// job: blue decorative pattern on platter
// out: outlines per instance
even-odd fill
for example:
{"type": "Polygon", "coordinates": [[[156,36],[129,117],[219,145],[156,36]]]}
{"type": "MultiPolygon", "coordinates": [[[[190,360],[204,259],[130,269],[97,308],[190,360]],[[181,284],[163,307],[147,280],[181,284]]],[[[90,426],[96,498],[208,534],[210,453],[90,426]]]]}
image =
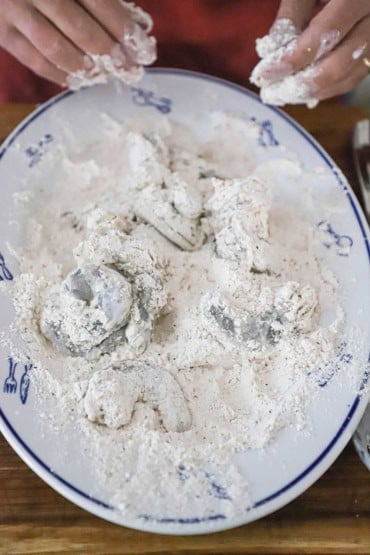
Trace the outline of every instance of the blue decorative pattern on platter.
{"type": "Polygon", "coordinates": [[[51,133],[46,133],[38,142],[36,145],[31,145],[25,149],[25,153],[28,158],[28,167],[31,168],[33,167],[41,161],[47,151],[47,146],[55,139],[51,133]]]}
{"type": "Polygon", "coordinates": [[[323,238],[322,243],[326,248],[334,250],[337,255],[344,257],[348,257],[354,242],[352,238],[348,235],[340,234],[334,230],[332,224],[325,220],[321,220],[317,225],[318,228],[322,234],[323,238]]]}
{"type": "Polygon", "coordinates": [[[9,394],[13,394],[17,393],[18,383],[19,379],[19,397],[22,404],[25,405],[27,401],[29,392],[30,382],[30,376],[29,374],[33,366],[31,363],[29,363],[22,365],[23,371],[20,378],[16,379],[16,371],[19,363],[15,362],[13,358],[9,357],[8,361],[9,363],[8,374],[4,381],[3,388],[3,392],[9,394]]]}
{"type": "Polygon", "coordinates": [[[279,142],[275,135],[272,122],[269,118],[261,121],[257,121],[255,117],[251,117],[251,121],[254,121],[259,127],[258,145],[264,147],[279,146],[279,142]]]}
{"type": "Polygon", "coordinates": [[[13,279],[13,275],[9,268],[8,268],[4,257],[2,253],[0,251],[0,282],[5,280],[12,281],[13,279]]]}
{"type": "Polygon", "coordinates": [[[133,102],[137,105],[142,107],[149,106],[157,109],[160,113],[165,114],[170,114],[172,107],[172,100],[166,97],[162,97],[156,96],[155,92],[139,87],[131,87],[131,91],[134,93],[132,97],[133,102]]]}

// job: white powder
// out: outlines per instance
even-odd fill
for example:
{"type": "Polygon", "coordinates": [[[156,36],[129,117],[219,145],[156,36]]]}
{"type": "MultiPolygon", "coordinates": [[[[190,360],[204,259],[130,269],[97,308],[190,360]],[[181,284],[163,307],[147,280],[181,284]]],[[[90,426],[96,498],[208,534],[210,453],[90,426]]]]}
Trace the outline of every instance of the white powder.
{"type": "Polygon", "coordinates": [[[320,59],[333,50],[335,46],[339,43],[341,36],[340,30],[331,30],[333,31],[328,31],[322,34],[320,38],[320,44],[315,56],[315,61],[320,59]]]}
{"type": "MultiPolygon", "coordinates": [[[[286,425],[304,426],[306,404],[317,389],[316,382],[335,358],[337,337],[344,319],[336,297],[336,281],[314,256],[314,235],[297,208],[276,202],[273,173],[279,174],[279,160],[267,165],[255,165],[256,124],[217,112],[207,138],[200,140],[181,125],[160,118],[154,123],[137,121],[121,125],[109,120],[100,141],[82,150],[58,153],[63,162],[63,173],[52,186],[42,174],[31,196],[25,198],[25,229],[38,229],[18,253],[22,272],[15,281],[14,304],[17,313],[14,332],[25,340],[21,349],[34,361],[33,379],[46,425],[51,424],[59,438],[72,430],[94,467],[98,483],[104,487],[105,498],[130,519],[142,514],[177,516],[224,513],[227,517],[240,513],[249,503],[248,483],[233,462],[234,453],[264,446],[286,425]],[[134,321],[141,346],[130,342],[130,318],[134,321]],[[228,144],[230,156],[216,160],[223,144],[228,144]],[[142,198],[149,202],[147,212],[142,210],[142,198]],[[54,333],[43,335],[53,321],[54,333]],[[83,271],[66,278],[77,266],[83,271]],[[322,319],[329,309],[331,318],[322,319]]],[[[296,163],[295,173],[303,172],[296,163]]]]}
{"type": "Polygon", "coordinates": [[[85,69],[70,73],[67,78],[67,86],[74,91],[80,88],[97,84],[103,84],[115,79],[129,85],[137,82],[143,77],[143,67],[152,64],[156,58],[156,41],[154,37],[148,35],[153,26],[151,16],[131,2],[120,1],[128,13],[132,21],[128,22],[123,32],[121,43],[115,45],[111,53],[102,55],[92,54],[86,55],[84,59],[85,69]]]}
{"type": "MultiPolygon", "coordinates": [[[[284,56],[294,51],[296,45],[298,34],[297,30],[293,24],[289,19],[281,19],[273,26],[268,35],[256,41],[256,48],[257,52],[262,59],[253,70],[249,81],[261,88],[260,93],[262,101],[267,104],[277,105],[282,106],[286,104],[305,104],[311,108],[315,107],[319,101],[312,96],[313,90],[313,80],[317,73],[316,65],[313,64],[304,69],[282,79],[273,77],[274,67],[278,68],[284,56]],[[271,72],[271,78],[266,75],[271,72]]],[[[329,38],[331,46],[334,39],[331,34],[330,37],[323,37],[321,50],[328,47],[329,38]]]]}
{"type": "Polygon", "coordinates": [[[277,20],[270,30],[268,34],[261,38],[256,39],[256,51],[260,58],[265,58],[269,55],[274,53],[278,49],[285,46],[299,36],[299,31],[291,20],[286,18],[282,18],[277,20]]]}
{"type": "Polygon", "coordinates": [[[352,54],[352,58],[353,60],[357,60],[362,56],[365,51],[367,47],[367,42],[366,42],[358,48],[353,51],[352,54]]]}
{"type": "Polygon", "coordinates": [[[262,87],[260,93],[262,101],[267,104],[282,106],[286,104],[306,104],[308,108],[313,108],[318,104],[318,100],[312,96],[312,87],[309,83],[317,74],[316,68],[311,66],[291,76],[289,76],[280,81],[274,82],[262,87]]]}

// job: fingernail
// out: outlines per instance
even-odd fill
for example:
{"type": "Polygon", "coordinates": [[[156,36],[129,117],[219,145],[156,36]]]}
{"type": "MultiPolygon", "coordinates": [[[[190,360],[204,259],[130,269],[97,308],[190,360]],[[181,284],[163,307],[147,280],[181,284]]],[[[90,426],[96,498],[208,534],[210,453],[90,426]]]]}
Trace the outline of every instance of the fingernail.
{"type": "Polygon", "coordinates": [[[141,65],[148,65],[154,62],[156,58],[156,41],[154,37],[148,36],[144,29],[137,23],[130,23],[125,29],[122,40],[122,44],[125,51],[134,62],[141,65]]]}
{"type": "Polygon", "coordinates": [[[293,39],[286,45],[270,53],[257,64],[252,73],[250,78],[251,82],[260,87],[272,82],[283,79],[293,73],[293,67],[289,60],[296,47],[296,39],[293,39]]]}
{"type": "Polygon", "coordinates": [[[126,67],[131,64],[129,64],[126,56],[120,44],[116,44],[113,48],[111,53],[111,57],[114,65],[117,68],[121,68],[126,67]]]}
{"type": "Polygon", "coordinates": [[[293,66],[286,61],[281,60],[280,62],[266,66],[262,71],[261,75],[263,79],[270,82],[280,80],[290,75],[293,71],[293,66]]]}
{"type": "Polygon", "coordinates": [[[265,86],[270,83],[280,80],[288,76],[293,72],[293,68],[291,64],[285,60],[280,60],[278,61],[274,60],[266,59],[261,61],[254,69],[252,73],[250,78],[251,82],[255,84],[260,87],[265,86]]]}
{"type": "Polygon", "coordinates": [[[320,59],[324,57],[328,53],[338,44],[341,38],[341,34],[339,30],[334,30],[322,34],[320,40],[320,44],[315,57],[315,61],[320,59]]]}
{"type": "Polygon", "coordinates": [[[145,12],[143,9],[131,2],[125,2],[121,0],[121,2],[128,13],[132,20],[140,25],[146,32],[150,32],[153,27],[153,22],[152,18],[149,13],[145,12]]]}
{"type": "Polygon", "coordinates": [[[94,63],[90,56],[86,54],[84,57],[84,67],[88,70],[92,69],[94,67],[94,63]]]}

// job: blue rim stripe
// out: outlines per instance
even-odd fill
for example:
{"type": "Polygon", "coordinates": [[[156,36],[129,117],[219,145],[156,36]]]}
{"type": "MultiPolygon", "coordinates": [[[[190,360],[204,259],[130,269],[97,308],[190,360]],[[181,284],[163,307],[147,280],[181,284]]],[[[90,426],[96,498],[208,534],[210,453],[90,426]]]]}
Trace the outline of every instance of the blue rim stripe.
{"type": "MultiPolygon", "coordinates": [[[[329,452],[343,433],[347,427],[356,411],[361,399],[361,392],[365,389],[370,373],[368,367],[364,374],[362,382],[359,390],[359,394],[356,398],[342,424],[332,440],[319,456],[319,457],[312,462],[303,472],[281,489],[257,502],[253,506],[254,509],[276,498],[295,485],[303,478],[312,471],[329,452]]],[[[370,355],[369,353],[368,363],[370,363],[370,355]]]]}
{"type": "Polygon", "coordinates": [[[15,430],[3,412],[0,407],[0,418],[2,419],[14,436],[29,455],[36,460],[37,463],[45,470],[64,485],[72,489],[74,492],[95,503],[98,505],[108,509],[115,509],[112,506],[87,494],[66,480],[58,474],[51,469],[47,464],[38,457],[24,441],[15,430]]]}
{"type": "Polygon", "coordinates": [[[9,148],[15,141],[20,134],[35,120],[44,112],[67,97],[72,95],[75,91],[69,91],[69,90],[62,93],[41,106],[41,107],[31,114],[27,120],[17,129],[16,133],[11,135],[7,142],[5,140],[5,145],[1,148],[0,153],[0,160],[4,155],[9,148]]]}
{"type": "Polygon", "coordinates": [[[272,494],[254,503],[253,508],[256,508],[265,504],[275,499],[295,485],[315,468],[325,457],[336,443],[347,427],[357,409],[358,405],[360,401],[360,396],[358,395],[355,400],[346,417],[338,431],[334,437],[328,445],[316,459],[300,474],[294,479],[286,485],[272,494]]]}
{"type": "MultiPolygon", "coordinates": [[[[370,247],[369,238],[351,192],[345,181],[338,172],[337,167],[327,155],[320,145],[303,128],[284,112],[272,106],[267,106],[269,110],[273,111],[297,131],[314,149],[324,161],[336,178],[339,186],[344,190],[358,222],[370,262],[370,247]]],[[[254,503],[251,508],[257,508],[275,499],[296,485],[316,468],[332,449],[345,431],[357,410],[361,399],[360,393],[355,399],[339,429],[331,441],[318,457],[303,471],[293,480],[283,487],[270,495],[254,503]]],[[[27,453],[46,471],[54,478],[77,494],[103,508],[114,510],[112,506],[87,494],[56,473],[31,450],[14,429],[0,407],[0,417],[6,426],[27,453]]],[[[261,105],[261,99],[254,93],[238,85],[219,78],[185,70],[178,70],[159,68],[152,68],[146,71],[151,73],[186,76],[213,82],[223,86],[237,91],[251,98],[261,105]]],[[[72,91],[66,91],[44,104],[38,109],[24,122],[8,140],[0,151],[0,160],[19,135],[35,120],[43,113],[62,100],[76,93],[72,91]]],[[[193,524],[225,519],[225,515],[220,514],[207,516],[203,518],[158,518],[142,515],[143,520],[152,520],[160,523],[193,524]]],[[[369,379],[369,372],[366,368],[360,389],[361,393],[369,379]]]]}

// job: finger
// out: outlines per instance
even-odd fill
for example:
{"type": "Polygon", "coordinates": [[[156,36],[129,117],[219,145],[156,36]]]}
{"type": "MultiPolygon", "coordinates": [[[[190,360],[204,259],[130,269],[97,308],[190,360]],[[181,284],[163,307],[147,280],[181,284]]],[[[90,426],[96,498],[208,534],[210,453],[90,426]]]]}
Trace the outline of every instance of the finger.
{"type": "Polygon", "coordinates": [[[351,75],[345,78],[340,81],[330,85],[325,88],[321,88],[316,94],[316,98],[320,101],[347,94],[353,90],[368,74],[364,65],[363,64],[358,66],[352,73],[351,71],[351,75]]]}
{"type": "Polygon", "coordinates": [[[297,2],[297,0],[282,0],[279,8],[276,20],[283,19],[287,19],[291,21],[294,25],[297,30],[303,30],[311,19],[316,1],[314,0],[305,0],[297,2]]]}
{"type": "MultiPolygon", "coordinates": [[[[20,17],[15,19],[16,28],[28,39],[39,52],[53,64],[60,69],[68,73],[74,72],[84,67],[84,53],[74,45],[59,31],[39,12],[31,8],[26,17],[20,17]]],[[[18,6],[18,1],[13,3],[18,6]]]]}
{"type": "Polygon", "coordinates": [[[317,101],[348,92],[366,76],[368,71],[363,62],[363,58],[370,50],[367,39],[370,35],[370,16],[365,18],[348,34],[346,38],[335,50],[322,60],[282,80],[271,83],[261,93],[264,101],[271,104],[298,103],[306,103],[313,107],[317,101]]]}
{"type": "Polygon", "coordinates": [[[152,18],[149,13],[145,12],[140,6],[138,6],[132,2],[122,1],[124,0],[119,0],[121,4],[123,4],[126,11],[133,21],[137,23],[142,27],[145,32],[150,33],[153,28],[153,22],[152,18]]]}
{"type": "Polygon", "coordinates": [[[276,19],[269,32],[266,36],[256,41],[256,49],[257,53],[262,60],[256,67],[251,76],[251,82],[261,87],[264,83],[280,80],[282,76],[291,74],[291,65],[282,61],[283,56],[293,48],[301,30],[306,26],[307,22],[312,16],[315,0],[304,0],[300,2],[296,0],[282,0],[276,19]]]}
{"type": "MultiPolygon", "coordinates": [[[[343,80],[344,81],[339,82],[332,86],[325,89],[320,89],[316,94],[317,100],[321,101],[344,95],[350,92],[362,81],[364,77],[364,73],[362,69],[358,69],[350,77],[343,80]]],[[[365,76],[368,74],[366,72],[365,76]]]]}
{"type": "MultiPolygon", "coordinates": [[[[36,0],[35,3],[36,8],[82,51],[88,54],[96,54],[100,55],[107,54],[111,55],[116,43],[109,34],[89,13],[73,0],[36,0]]],[[[124,60],[124,56],[122,51],[121,61],[123,65],[124,60]]]]}
{"type": "Polygon", "coordinates": [[[370,15],[358,23],[341,44],[330,54],[317,65],[317,75],[314,80],[317,98],[323,99],[346,93],[353,89],[368,73],[368,69],[363,62],[363,58],[368,52],[370,56],[370,48],[368,42],[368,38],[370,35],[370,15]]]}
{"type": "Polygon", "coordinates": [[[61,86],[65,86],[67,77],[66,73],[59,69],[51,63],[32,45],[28,39],[17,30],[14,28],[8,31],[4,48],[7,49],[7,44],[12,46],[8,50],[18,61],[29,68],[38,75],[61,86]]]}
{"type": "Polygon", "coordinates": [[[156,43],[154,37],[149,37],[144,29],[137,21],[133,20],[131,11],[126,9],[118,0],[80,0],[80,4],[86,8],[92,15],[106,30],[112,36],[122,44],[125,52],[133,63],[147,65],[153,62],[156,56],[156,43]]]}
{"type": "Polygon", "coordinates": [[[306,30],[302,33],[298,39],[294,49],[281,58],[281,63],[290,69],[278,77],[281,78],[290,73],[295,73],[327,55],[330,52],[342,41],[354,26],[358,22],[369,14],[370,10],[370,5],[369,0],[357,0],[348,5],[348,0],[331,0],[311,21],[306,30]]]}
{"type": "Polygon", "coordinates": [[[80,0],[80,4],[98,21],[99,21],[109,34],[120,42],[122,39],[125,27],[132,25],[133,22],[129,14],[123,6],[118,0],[80,0]]]}
{"type": "Polygon", "coordinates": [[[294,39],[298,37],[300,30],[305,27],[307,21],[311,17],[315,0],[309,0],[299,3],[295,0],[282,0],[277,16],[267,35],[261,38],[256,40],[256,51],[260,58],[265,58],[274,54],[276,51],[285,46],[294,39]]]}

